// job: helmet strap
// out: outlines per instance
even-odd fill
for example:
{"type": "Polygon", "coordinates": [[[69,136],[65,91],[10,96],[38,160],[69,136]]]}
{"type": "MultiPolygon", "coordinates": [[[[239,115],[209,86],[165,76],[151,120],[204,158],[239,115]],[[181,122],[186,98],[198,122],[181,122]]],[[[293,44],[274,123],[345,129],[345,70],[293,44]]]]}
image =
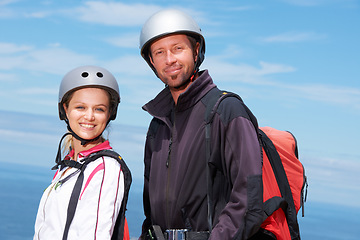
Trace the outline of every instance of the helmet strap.
{"type": "Polygon", "coordinates": [[[71,128],[67,119],[65,119],[65,121],[67,124],[67,128],[69,132],[65,133],[60,140],[58,147],[58,150],[55,161],[56,165],[52,168],[52,170],[56,170],[60,164],[62,159],[61,154],[61,144],[63,140],[66,136],[71,135],[75,138],[80,141],[82,146],[83,146],[91,142],[98,140],[101,136],[102,134],[92,139],[84,139],[77,135],[71,128]]]}
{"type": "Polygon", "coordinates": [[[86,139],[82,138],[75,133],[71,128],[69,123],[67,119],[65,121],[67,124],[67,128],[71,135],[76,139],[80,141],[82,146],[83,146],[91,142],[98,140],[100,138],[101,134],[98,136],[92,139],[86,139]]]}
{"type": "Polygon", "coordinates": [[[61,162],[61,144],[63,140],[67,135],[72,135],[70,134],[72,133],[68,132],[64,134],[60,140],[58,147],[58,150],[55,161],[56,164],[53,168],[52,166],[52,170],[57,170],[61,162]]]}
{"type": "Polygon", "coordinates": [[[195,75],[197,74],[198,70],[196,70],[198,69],[194,70],[193,74],[183,83],[179,86],[178,86],[174,88],[179,89],[185,85],[186,85],[190,82],[193,82],[194,80],[195,75]]]}
{"type": "Polygon", "coordinates": [[[202,48],[201,43],[200,43],[198,51],[199,51],[197,55],[197,57],[194,64],[194,70],[192,74],[188,79],[188,80],[181,85],[175,88],[178,89],[187,84],[190,82],[192,82],[196,79],[194,79],[196,75],[199,71],[199,68],[201,64],[200,60],[200,56],[201,46],[202,48]]]}

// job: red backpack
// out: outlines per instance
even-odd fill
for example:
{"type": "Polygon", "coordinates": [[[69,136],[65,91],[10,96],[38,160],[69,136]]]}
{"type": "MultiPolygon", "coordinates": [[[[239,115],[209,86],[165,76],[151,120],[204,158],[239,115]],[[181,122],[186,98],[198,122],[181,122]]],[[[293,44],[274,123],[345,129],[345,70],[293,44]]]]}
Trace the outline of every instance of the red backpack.
{"type": "MultiPolygon", "coordinates": [[[[261,228],[266,230],[275,235],[277,240],[281,240],[300,239],[299,228],[296,217],[297,213],[304,203],[303,193],[304,187],[307,183],[304,168],[298,158],[298,152],[296,139],[290,132],[282,131],[269,127],[260,127],[260,131],[263,148],[263,193],[264,207],[272,202],[276,197],[283,201],[281,208],[277,208],[273,213],[268,213],[269,215],[262,224],[261,228]]],[[[302,215],[304,217],[304,207],[302,215]]]]}
{"type": "MultiPolygon", "coordinates": [[[[263,152],[263,166],[262,170],[263,186],[263,205],[264,213],[263,222],[259,228],[261,233],[278,240],[296,240],[300,239],[300,232],[297,217],[297,213],[304,203],[304,189],[307,184],[304,168],[298,157],[298,152],[296,139],[290,132],[282,131],[269,127],[262,127],[258,128],[257,120],[248,107],[243,102],[239,95],[229,92],[224,92],[214,89],[209,92],[210,95],[205,115],[206,131],[210,134],[211,124],[212,120],[221,101],[227,97],[234,97],[238,98],[248,114],[249,119],[253,124],[258,133],[259,141],[261,143],[263,152]]],[[[206,133],[206,150],[209,158],[210,154],[210,135],[206,133]]],[[[209,213],[209,217],[213,217],[213,213],[209,213]]],[[[302,214],[304,217],[304,207],[302,214]]]]}

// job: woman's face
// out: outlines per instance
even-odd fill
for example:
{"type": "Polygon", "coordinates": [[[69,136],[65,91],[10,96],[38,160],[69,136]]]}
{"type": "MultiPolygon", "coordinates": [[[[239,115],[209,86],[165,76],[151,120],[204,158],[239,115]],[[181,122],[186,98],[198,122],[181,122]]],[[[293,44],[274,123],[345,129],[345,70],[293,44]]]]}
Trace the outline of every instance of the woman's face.
{"type": "Polygon", "coordinates": [[[108,93],[105,90],[97,88],[84,88],[74,92],[69,102],[68,107],[64,103],[64,108],[71,128],[78,136],[84,139],[89,140],[101,135],[105,128],[107,124],[108,120],[110,116],[110,112],[109,108],[110,102],[108,93]]]}

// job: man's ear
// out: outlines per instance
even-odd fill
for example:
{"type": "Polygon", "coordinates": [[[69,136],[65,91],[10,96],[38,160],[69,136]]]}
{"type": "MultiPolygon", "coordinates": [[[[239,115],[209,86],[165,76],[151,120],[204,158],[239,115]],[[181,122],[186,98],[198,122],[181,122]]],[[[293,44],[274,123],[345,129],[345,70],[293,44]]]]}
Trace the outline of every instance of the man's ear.
{"type": "Polygon", "coordinates": [[[150,62],[154,67],[153,57],[152,59],[152,54],[149,52],[148,51],[148,57],[150,62]]]}
{"type": "Polygon", "coordinates": [[[194,60],[196,61],[198,56],[200,47],[200,43],[198,42],[197,42],[195,47],[194,56],[194,60]]]}

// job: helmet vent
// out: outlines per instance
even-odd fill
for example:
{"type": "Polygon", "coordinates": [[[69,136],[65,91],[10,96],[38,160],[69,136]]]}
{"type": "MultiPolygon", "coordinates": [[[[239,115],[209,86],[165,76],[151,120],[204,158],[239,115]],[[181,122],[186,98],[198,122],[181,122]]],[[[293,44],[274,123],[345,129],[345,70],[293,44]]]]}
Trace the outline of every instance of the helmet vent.
{"type": "Polygon", "coordinates": [[[98,73],[96,75],[100,78],[104,77],[102,76],[104,75],[100,72],[96,72],[98,73]]]}
{"type": "Polygon", "coordinates": [[[88,72],[84,72],[80,75],[84,78],[85,78],[89,76],[89,73],[88,72]]]}

